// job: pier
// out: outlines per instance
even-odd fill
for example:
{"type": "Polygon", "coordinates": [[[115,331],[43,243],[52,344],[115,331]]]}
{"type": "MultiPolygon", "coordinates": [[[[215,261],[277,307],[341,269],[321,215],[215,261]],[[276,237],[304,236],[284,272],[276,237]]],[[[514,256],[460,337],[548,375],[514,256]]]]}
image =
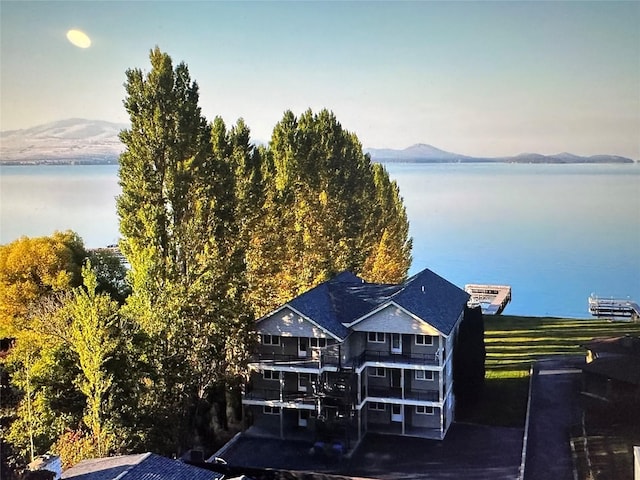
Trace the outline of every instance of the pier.
{"type": "Polygon", "coordinates": [[[592,316],[601,317],[619,317],[636,319],[640,319],[640,306],[634,301],[627,299],[605,298],[600,298],[592,294],[588,299],[589,311],[592,316]]]}
{"type": "Polygon", "coordinates": [[[511,300],[511,287],[503,285],[468,284],[466,284],[464,290],[472,296],[469,302],[470,306],[480,304],[483,314],[492,315],[497,315],[501,314],[505,307],[511,300]]]}

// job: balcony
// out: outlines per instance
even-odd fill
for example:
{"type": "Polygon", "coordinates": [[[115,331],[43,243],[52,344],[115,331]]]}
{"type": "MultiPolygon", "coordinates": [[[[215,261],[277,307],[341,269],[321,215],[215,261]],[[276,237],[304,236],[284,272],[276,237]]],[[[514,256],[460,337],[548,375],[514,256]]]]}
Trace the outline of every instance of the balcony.
{"type": "Polygon", "coordinates": [[[405,390],[404,393],[402,388],[394,387],[388,387],[384,388],[380,387],[363,387],[363,398],[380,398],[406,400],[411,400],[423,402],[436,402],[440,401],[439,395],[439,391],[421,390],[405,390]]]}
{"type": "Polygon", "coordinates": [[[270,402],[272,403],[276,402],[280,404],[299,405],[315,406],[315,399],[311,393],[294,391],[286,391],[281,393],[279,389],[252,389],[245,392],[243,396],[243,403],[258,404],[270,402]]]}
{"type": "Polygon", "coordinates": [[[432,366],[439,365],[439,355],[436,353],[432,354],[412,353],[392,354],[388,352],[375,351],[371,350],[366,350],[354,359],[354,367],[357,368],[368,362],[373,363],[401,365],[399,364],[410,365],[428,365],[432,366]]]}
{"type": "Polygon", "coordinates": [[[250,358],[250,363],[267,364],[280,367],[280,369],[302,370],[309,369],[318,371],[322,369],[335,370],[341,365],[339,345],[333,345],[321,348],[310,346],[306,356],[281,354],[277,353],[255,353],[250,358]]]}

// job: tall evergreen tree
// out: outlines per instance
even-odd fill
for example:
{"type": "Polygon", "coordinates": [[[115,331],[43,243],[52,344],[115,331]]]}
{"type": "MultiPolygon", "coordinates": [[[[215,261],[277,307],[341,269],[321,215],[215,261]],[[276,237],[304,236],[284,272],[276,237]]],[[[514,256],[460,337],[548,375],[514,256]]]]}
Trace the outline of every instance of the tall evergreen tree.
{"type": "Polygon", "coordinates": [[[229,330],[236,325],[235,298],[238,291],[238,256],[234,239],[237,233],[235,218],[235,188],[224,125],[220,120],[209,126],[198,105],[198,86],[191,79],[186,65],[182,62],[174,69],[170,57],[156,48],[150,53],[151,71],[145,75],[139,68],[127,71],[125,106],[131,118],[131,128],[122,132],[121,137],[126,149],[120,158],[120,182],[122,192],[117,201],[122,236],[121,249],[131,265],[130,278],[132,293],[127,302],[127,310],[148,337],[148,396],[146,405],[150,420],[150,434],[158,450],[171,454],[198,441],[194,432],[207,404],[207,397],[223,378],[226,370],[229,330]]]}
{"type": "Polygon", "coordinates": [[[263,314],[294,296],[343,270],[350,270],[371,281],[396,282],[405,279],[411,260],[411,240],[408,235],[408,222],[397,185],[389,180],[386,170],[381,166],[372,164],[355,135],[343,129],[331,111],[323,110],[315,114],[310,109],[297,118],[289,110],[274,128],[268,152],[263,160],[265,193],[262,214],[249,244],[248,265],[252,304],[258,314],[263,314]]]}
{"type": "Polygon", "coordinates": [[[411,263],[412,240],[409,236],[409,225],[404,205],[396,181],[391,181],[385,168],[380,164],[373,164],[373,170],[375,189],[375,200],[371,206],[372,212],[368,229],[371,233],[372,245],[369,249],[361,274],[367,281],[379,283],[399,283],[404,280],[411,263]]]}

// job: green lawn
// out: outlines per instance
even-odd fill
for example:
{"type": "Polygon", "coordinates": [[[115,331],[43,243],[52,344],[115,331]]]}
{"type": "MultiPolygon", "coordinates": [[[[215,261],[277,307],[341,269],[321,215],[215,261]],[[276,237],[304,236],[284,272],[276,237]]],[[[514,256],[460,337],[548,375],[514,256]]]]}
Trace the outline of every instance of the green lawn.
{"type": "Polygon", "coordinates": [[[597,337],[617,336],[627,334],[640,335],[640,322],[612,321],[597,319],[588,319],[582,320],[542,317],[524,317],[504,316],[485,316],[486,373],[485,391],[480,403],[468,411],[459,412],[459,420],[476,423],[501,426],[522,427],[524,423],[529,382],[529,370],[532,362],[539,358],[557,355],[585,355],[585,350],[579,345],[597,337]]]}

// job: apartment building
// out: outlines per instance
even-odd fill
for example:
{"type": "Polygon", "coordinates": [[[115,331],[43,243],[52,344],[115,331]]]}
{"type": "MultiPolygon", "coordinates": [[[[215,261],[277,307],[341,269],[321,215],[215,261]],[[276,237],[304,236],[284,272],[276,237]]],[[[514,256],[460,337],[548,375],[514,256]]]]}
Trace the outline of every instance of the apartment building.
{"type": "Polygon", "coordinates": [[[259,345],[250,365],[251,375],[243,396],[245,419],[254,431],[283,438],[346,442],[347,447],[356,443],[369,431],[437,439],[443,439],[454,417],[455,397],[453,390],[453,352],[456,336],[469,296],[466,292],[427,269],[415,275],[403,283],[390,285],[368,283],[348,272],[344,272],[293,299],[257,321],[256,328],[259,335],[259,345]]]}

